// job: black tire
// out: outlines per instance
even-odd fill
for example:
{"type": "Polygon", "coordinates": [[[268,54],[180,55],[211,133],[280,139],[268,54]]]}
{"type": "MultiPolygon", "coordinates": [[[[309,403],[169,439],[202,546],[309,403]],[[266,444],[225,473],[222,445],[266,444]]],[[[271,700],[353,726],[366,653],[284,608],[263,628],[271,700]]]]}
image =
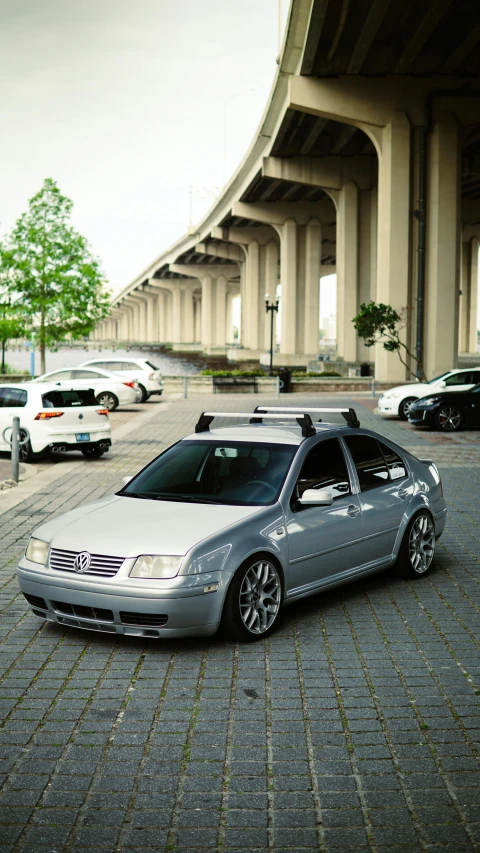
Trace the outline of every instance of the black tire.
{"type": "Polygon", "coordinates": [[[271,558],[259,555],[246,560],[234,575],[227,592],[223,610],[221,627],[224,633],[233,640],[243,642],[253,642],[267,638],[278,623],[283,603],[283,580],[281,572],[271,558]],[[256,576],[258,580],[257,588],[250,580],[256,576]],[[267,602],[272,602],[266,607],[262,606],[267,602]],[[267,607],[273,608],[269,613],[267,607]]]}
{"type": "Polygon", "coordinates": [[[83,455],[87,458],[99,458],[105,454],[105,449],[98,447],[91,447],[89,448],[83,448],[81,451],[83,455]]]}
{"type": "Polygon", "coordinates": [[[406,529],[401,545],[397,562],[397,571],[401,576],[409,578],[417,578],[425,576],[430,571],[435,552],[435,528],[432,516],[427,510],[420,510],[410,521],[406,529]]]}
{"type": "Polygon", "coordinates": [[[119,404],[119,400],[113,392],[101,392],[97,395],[96,400],[98,404],[109,411],[113,411],[117,408],[119,404]]]}
{"type": "MultiPolygon", "coordinates": [[[[33,452],[30,440],[28,438],[28,441],[19,445],[19,462],[31,463],[43,460],[46,456],[47,451],[46,449],[40,452],[33,452]]],[[[24,429],[20,428],[19,432],[21,442],[25,438],[27,434],[24,429]]]]}
{"type": "Polygon", "coordinates": [[[435,414],[435,422],[436,428],[444,432],[456,431],[460,429],[463,423],[463,414],[460,408],[453,404],[443,403],[439,408],[435,414]]]}
{"type": "Polygon", "coordinates": [[[139,383],[139,389],[141,392],[141,398],[139,402],[144,403],[148,400],[149,396],[145,388],[142,384],[139,383]]]}
{"type": "Polygon", "coordinates": [[[410,409],[411,404],[416,401],[417,398],[413,397],[407,397],[400,403],[399,408],[399,415],[402,420],[408,420],[408,413],[410,409]]]}

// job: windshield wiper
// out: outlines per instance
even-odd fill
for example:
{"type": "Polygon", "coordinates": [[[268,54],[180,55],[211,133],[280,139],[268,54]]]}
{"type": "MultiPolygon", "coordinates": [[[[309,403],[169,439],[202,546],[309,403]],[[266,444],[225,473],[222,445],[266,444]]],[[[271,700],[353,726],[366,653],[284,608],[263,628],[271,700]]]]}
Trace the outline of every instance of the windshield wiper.
{"type": "Polygon", "coordinates": [[[167,493],[159,493],[154,495],[154,499],[159,500],[163,500],[179,502],[203,503],[208,504],[214,504],[218,502],[216,501],[200,497],[196,497],[192,495],[179,495],[167,493]]]}
{"type": "Polygon", "coordinates": [[[153,496],[146,493],[136,492],[122,492],[117,494],[121,495],[119,496],[126,497],[130,497],[142,499],[154,499],[153,496]]]}

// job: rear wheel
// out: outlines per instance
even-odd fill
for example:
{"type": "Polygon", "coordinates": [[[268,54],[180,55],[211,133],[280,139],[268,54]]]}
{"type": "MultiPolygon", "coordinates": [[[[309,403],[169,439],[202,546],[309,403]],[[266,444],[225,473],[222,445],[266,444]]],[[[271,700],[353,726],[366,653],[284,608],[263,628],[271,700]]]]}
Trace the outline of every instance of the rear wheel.
{"type": "Polygon", "coordinates": [[[111,392],[102,392],[97,395],[96,400],[98,404],[109,411],[113,411],[119,406],[119,401],[115,394],[111,392]]]}
{"type": "Polygon", "coordinates": [[[461,427],[463,419],[462,412],[458,406],[451,404],[442,404],[436,413],[435,417],[435,421],[437,428],[443,431],[457,431],[461,427]]]}
{"type": "Polygon", "coordinates": [[[36,461],[40,461],[46,457],[47,450],[39,452],[34,452],[29,438],[27,433],[24,429],[20,428],[19,433],[20,438],[19,451],[19,460],[22,462],[31,463],[36,461]]]}
{"type": "Polygon", "coordinates": [[[147,392],[145,387],[141,384],[139,384],[139,389],[141,393],[141,398],[139,402],[141,403],[145,403],[148,399],[149,396],[147,392]]]}
{"type": "Polygon", "coordinates": [[[89,448],[83,448],[81,451],[84,456],[88,458],[100,458],[106,452],[104,448],[96,447],[91,447],[89,448]]]}
{"type": "Polygon", "coordinates": [[[427,574],[431,566],[435,552],[435,532],[433,519],[429,512],[421,511],[409,522],[402,541],[397,566],[400,574],[406,577],[415,578],[427,574]]]}
{"type": "Polygon", "coordinates": [[[408,419],[408,417],[412,403],[416,401],[417,398],[412,397],[408,397],[402,401],[399,406],[399,415],[401,419],[406,420],[408,419]]]}
{"type": "Polygon", "coordinates": [[[230,585],[226,596],[222,618],[222,627],[227,636],[237,641],[252,642],[267,637],[273,630],[278,620],[282,606],[282,583],[279,571],[274,563],[267,559],[255,557],[246,561],[236,573],[230,585]]]}

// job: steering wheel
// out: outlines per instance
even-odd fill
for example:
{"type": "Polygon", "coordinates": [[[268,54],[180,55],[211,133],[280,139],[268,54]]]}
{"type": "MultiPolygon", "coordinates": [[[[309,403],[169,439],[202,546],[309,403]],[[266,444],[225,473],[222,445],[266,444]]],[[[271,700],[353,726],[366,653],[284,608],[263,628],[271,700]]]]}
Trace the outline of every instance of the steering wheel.
{"type": "Polygon", "coordinates": [[[249,486],[253,486],[260,485],[266,488],[271,491],[275,496],[277,489],[269,483],[265,481],[260,479],[255,479],[257,480],[252,480],[248,481],[245,485],[248,487],[249,486]]]}

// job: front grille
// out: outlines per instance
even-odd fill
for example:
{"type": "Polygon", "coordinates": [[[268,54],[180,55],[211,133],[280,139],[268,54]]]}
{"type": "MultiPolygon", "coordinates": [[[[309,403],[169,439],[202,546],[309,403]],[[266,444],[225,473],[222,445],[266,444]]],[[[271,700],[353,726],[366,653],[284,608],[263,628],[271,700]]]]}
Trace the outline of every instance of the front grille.
{"type": "Polygon", "coordinates": [[[110,610],[101,608],[77,605],[72,604],[59,601],[53,601],[52,603],[56,610],[64,614],[85,618],[112,622],[114,621],[113,612],[110,610]]]}
{"type": "MultiPolygon", "coordinates": [[[[114,577],[123,564],[125,558],[95,554],[91,554],[91,562],[88,571],[81,573],[87,575],[92,575],[106,577],[114,577]]],[[[51,549],[50,553],[49,564],[51,569],[62,571],[75,572],[74,565],[74,561],[79,552],[59,549],[51,549]]]]}
{"type": "Polygon", "coordinates": [[[168,622],[168,616],[164,614],[149,614],[130,612],[120,612],[120,618],[123,624],[145,627],[162,627],[168,622]]]}
{"type": "Polygon", "coordinates": [[[23,593],[28,603],[34,607],[43,609],[47,611],[47,605],[43,598],[32,595],[31,594],[23,593]]]}

